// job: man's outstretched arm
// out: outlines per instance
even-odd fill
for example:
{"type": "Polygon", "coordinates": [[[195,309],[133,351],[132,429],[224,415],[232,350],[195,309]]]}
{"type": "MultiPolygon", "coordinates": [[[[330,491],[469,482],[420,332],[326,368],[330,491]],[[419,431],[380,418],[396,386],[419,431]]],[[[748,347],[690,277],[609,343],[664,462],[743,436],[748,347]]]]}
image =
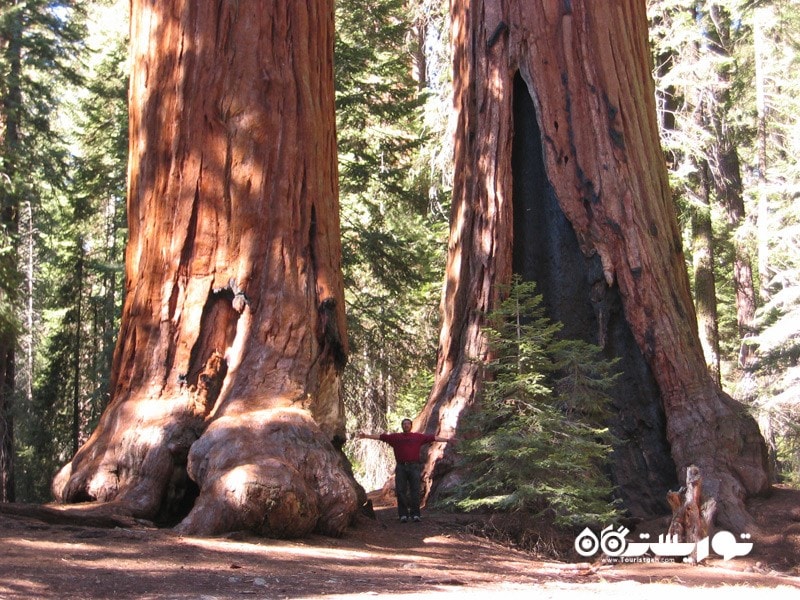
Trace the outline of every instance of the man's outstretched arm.
{"type": "Polygon", "coordinates": [[[356,438],[359,439],[367,439],[380,440],[380,434],[371,434],[360,432],[356,434],[356,438]]]}

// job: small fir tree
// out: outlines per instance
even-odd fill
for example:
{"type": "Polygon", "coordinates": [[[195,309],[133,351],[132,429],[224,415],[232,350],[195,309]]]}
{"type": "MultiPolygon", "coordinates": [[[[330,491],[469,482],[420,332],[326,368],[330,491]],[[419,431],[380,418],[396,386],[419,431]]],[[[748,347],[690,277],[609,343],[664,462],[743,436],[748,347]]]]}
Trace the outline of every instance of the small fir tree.
{"type": "Polygon", "coordinates": [[[456,506],[466,510],[482,507],[511,512],[524,511],[537,516],[550,515],[556,525],[584,525],[588,523],[607,523],[616,517],[616,509],[605,467],[611,448],[611,436],[604,424],[610,403],[607,391],[614,381],[614,362],[602,359],[599,348],[581,341],[562,339],[557,335],[562,326],[547,319],[534,283],[516,280],[509,289],[506,300],[488,316],[486,331],[494,358],[486,364],[487,378],[479,408],[468,418],[466,440],[461,449],[465,465],[472,477],[457,491],[456,506]]]}

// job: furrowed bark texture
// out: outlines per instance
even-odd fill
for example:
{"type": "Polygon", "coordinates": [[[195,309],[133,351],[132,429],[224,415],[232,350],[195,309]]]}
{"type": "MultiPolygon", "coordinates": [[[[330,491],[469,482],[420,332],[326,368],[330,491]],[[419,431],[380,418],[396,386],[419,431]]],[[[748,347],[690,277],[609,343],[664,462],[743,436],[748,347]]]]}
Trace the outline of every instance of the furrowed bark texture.
{"type": "Polygon", "coordinates": [[[192,505],[195,484],[200,494],[180,528],[187,533],[212,533],[246,527],[269,535],[292,536],[315,530],[339,534],[357,510],[357,487],[337,446],[345,437],[339,375],[347,354],[340,258],[332,63],[333,2],[171,1],[156,3],[133,0],[131,33],[133,66],[130,94],[129,244],[126,257],[127,293],[113,371],[113,400],[90,439],[54,480],[54,496],[64,502],[89,500],[112,501],[138,516],[179,520],[192,505]]]}
{"type": "MultiPolygon", "coordinates": [[[[729,526],[743,527],[750,523],[742,502],[747,495],[764,491],[768,484],[763,441],[754,420],[712,383],[703,360],[678,228],[658,136],[644,1],[634,0],[552,2],[548,1],[453,0],[451,7],[454,45],[455,106],[458,118],[455,149],[456,175],[437,377],[429,401],[417,420],[419,429],[448,433],[455,429],[462,411],[473,406],[482,376],[474,359],[487,357],[481,314],[495,306],[497,284],[508,282],[514,270],[537,280],[554,317],[565,322],[565,332],[592,330],[595,341],[622,358],[623,382],[616,393],[614,431],[624,442],[615,448],[614,478],[631,512],[645,514],[667,510],[662,494],[694,463],[705,473],[706,489],[720,501],[720,516],[729,526]]],[[[450,449],[433,444],[424,474],[434,494],[457,478],[450,449]]]]}

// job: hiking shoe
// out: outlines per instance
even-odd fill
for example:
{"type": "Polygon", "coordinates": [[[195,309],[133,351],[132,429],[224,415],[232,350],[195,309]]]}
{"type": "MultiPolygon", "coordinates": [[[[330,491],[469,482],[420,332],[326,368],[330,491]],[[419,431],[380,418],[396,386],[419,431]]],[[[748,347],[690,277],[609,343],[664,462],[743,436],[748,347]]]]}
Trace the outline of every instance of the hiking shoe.
{"type": "Polygon", "coordinates": [[[406,523],[408,521],[408,517],[407,516],[404,516],[400,517],[400,522],[402,523],[406,523]]]}
{"type": "Polygon", "coordinates": [[[421,520],[420,516],[413,516],[412,520],[414,521],[412,522],[421,522],[421,520]]]}

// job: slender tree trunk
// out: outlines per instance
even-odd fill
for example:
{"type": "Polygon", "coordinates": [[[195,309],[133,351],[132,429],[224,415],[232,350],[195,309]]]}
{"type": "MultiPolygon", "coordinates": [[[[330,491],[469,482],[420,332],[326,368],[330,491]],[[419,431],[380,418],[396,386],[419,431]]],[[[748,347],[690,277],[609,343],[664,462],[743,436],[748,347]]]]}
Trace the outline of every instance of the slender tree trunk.
{"type": "Polygon", "coordinates": [[[707,164],[704,160],[698,167],[700,174],[703,198],[698,199],[698,206],[693,207],[691,220],[695,299],[697,313],[699,337],[708,368],[717,385],[721,386],[720,357],[715,278],[714,271],[714,246],[710,202],[710,177],[707,164]]]}
{"type": "MultiPolygon", "coordinates": [[[[747,338],[755,334],[755,320],[756,300],[752,274],[751,259],[745,240],[745,212],[739,155],[727,117],[728,108],[731,104],[731,68],[726,60],[715,64],[713,72],[713,80],[706,83],[701,95],[710,97],[710,101],[704,101],[700,111],[704,116],[702,126],[712,136],[707,155],[715,193],[718,201],[727,214],[728,227],[734,248],[733,280],[735,293],[738,330],[741,346],[739,356],[741,367],[748,367],[753,361],[753,351],[747,338]]],[[[733,18],[723,4],[714,2],[697,4],[695,18],[700,29],[705,52],[711,56],[717,55],[729,58],[733,42],[731,34],[733,18]]]]}
{"type": "Polygon", "coordinates": [[[13,407],[12,401],[15,381],[15,374],[14,351],[4,343],[0,347],[4,353],[0,357],[0,374],[4,377],[0,381],[0,502],[15,502],[14,441],[14,423],[12,411],[13,407]]]}
{"type": "Polygon", "coordinates": [[[34,301],[34,293],[36,277],[36,260],[37,256],[35,238],[36,228],[34,220],[34,213],[32,204],[27,202],[25,208],[25,268],[25,330],[26,342],[24,346],[25,360],[24,391],[26,401],[29,407],[33,402],[33,382],[35,377],[34,368],[34,349],[36,345],[36,317],[34,301]]]}
{"type": "MultiPolygon", "coordinates": [[[[103,286],[105,293],[101,309],[101,333],[99,337],[102,350],[96,358],[99,364],[96,371],[102,375],[97,378],[101,381],[106,379],[112,370],[114,346],[116,335],[119,306],[125,301],[122,293],[121,278],[114,268],[105,272],[103,278],[103,286]]],[[[117,240],[120,220],[124,215],[124,211],[120,214],[117,197],[110,195],[106,200],[105,212],[106,226],[106,234],[105,257],[107,264],[114,265],[120,261],[120,253],[117,240]]],[[[104,410],[107,403],[107,396],[103,396],[93,407],[93,421],[95,416],[104,410]]],[[[109,393],[107,384],[103,386],[105,394],[109,393]]]]}
{"type": "Polygon", "coordinates": [[[358,488],[340,451],[345,425],[339,383],[347,352],[341,278],[333,92],[333,3],[329,0],[311,3],[285,2],[172,0],[155,4],[134,0],[131,7],[132,73],[130,96],[129,241],[126,258],[127,292],[113,368],[112,400],[93,435],[55,479],[54,494],[62,501],[102,500],[146,518],[182,518],[181,532],[207,534],[244,528],[275,536],[295,536],[313,530],[338,535],[358,510],[358,488]]]}
{"type": "Polygon", "coordinates": [[[425,90],[427,86],[427,60],[425,47],[427,30],[427,23],[423,17],[418,17],[413,26],[410,32],[414,39],[412,46],[412,74],[413,78],[417,83],[420,90],[425,90]]]}
{"type": "MultiPolygon", "coordinates": [[[[716,138],[710,152],[710,163],[716,196],[727,214],[727,221],[734,247],[734,259],[733,272],[738,330],[741,347],[739,361],[741,367],[747,367],[752,363],[754,351],[747,339],[755,334],[756,297],[753,279],[750,254],[747,248],[744,234],[745,226],[745,212],[739,155],[720,114],[715,114],[713,121],[716,138]]],[[[718,113],[722,106],[719,98],[714,112],[718,113]]]]}
{"type": "Polygon", "coordinates": [[[15,392],[17,335],[16,308],[18,293],[19,272],[16,264],[18,244],[20,203],[18,193],[15,188],[19,185],[17,167],[20,140],[19,127],[19,112],[22,102],[20,83],[21,73],[21,46],[22,24],[18,11],[12,10],[17,3],[12,1],[4,29],[0,32],[7,72],[3,88],[2,106],[0,107],[1,143],[3,163],[2,181],[0,185],[0,228],[7,244],[4,254],[0,259],[6,262],[2,269],[4,280],[2,284],[5,289],[0,289],[0,299],[4,309],[3,321],[0,325],[0,502],[13,502],[15,497],[13,400],[15,392]]]}
{"type": "Polygon", "coordinates": [[[80,444],[82,419],[81,398],[82,337],[83,329],[83,303],[84,269],[85,264],[84,255],[83,239],[80,235],[77,241],[76,287],[77,289],[75,327],[75,343],[73,351],[73,379],[72,402],[72,449],[73,455],[78,449],[80,444]]]}
{"type": "Polygon", "coordinates": [[[768,6],[759,6],[754,8],[753,14],[755,69],[755,82],[757,117],[758,179],[758,198],[757,221],[759,287],[761,296],[766,299],[769,295],[768,288],[772,277],[769,266],[769,241],[771,234],[769,230],[769,200],[767,190],[767,116],[766,93],[766,50],[768,43],[765,37],[765,29],[772,9],[768,6]]]}
{"type": "MultiPolygon", "coordinates": [[[[566,330],[597,329],[599,339],[626,359],[625,378],[653,379],[646,406],[637,407],[640,397],[617,398],[619,415],[662,411],[667,421],[659,426],[657,420],[622,431],[634,449],[614,466],[615,472],[633,475],[624,485],[635,490],[633,477],[644,481],[673,460],[671,479],[683,477],[687,466],[695,463],[707,477],[707,491],[721,502],[720,516],[727,525],[741,529],[751,523],[742,503],[747,495],[766,490],[765,447],[756,424],[739,405],[721,392],[708,375],[699,340],[681,243],[657,129],[645,2],[637,0],[551,2],[546,1],[453,0],[451,7],[455,48],[456,168],[451,231],[436,382],[417,426],[450,434],[465,409],[473,406],[482,381],[477,359],[487,358],[487,343],[481,330],[483,314],[497,304],[497,284],[509,282],[514,262],[536,274],[542,262],[523,257],[527,244],[556,267],[542,277],[548,290],[572,287],[576,298],[583,296],[585,323],[568,323],[566,330]],[[554,221],[550,248],[537,249],[538,233],[519,225],[527,202],[554,221]],[[555,262],[570,234],[581,253],[568,264],[555,262]],[[663,440],[654,451],[636,440],[655,427],[663,440]],[[537,135],[521,139],[514,126],[526,123],[537,135]],[[648,460],[663,458],[667,460],[653,470],[648,460]],[[529,149],[511,157],[517,144],[529,149]],[[514,94],[515,79],[525,93],[514,94]],[[626,330],[634,343],[624,344],[626,330]]],[[[452,470],[452,457],[443,445],[433,445],[424,474],[432,492],[447,487],[458,474],[452,470]]]]}

